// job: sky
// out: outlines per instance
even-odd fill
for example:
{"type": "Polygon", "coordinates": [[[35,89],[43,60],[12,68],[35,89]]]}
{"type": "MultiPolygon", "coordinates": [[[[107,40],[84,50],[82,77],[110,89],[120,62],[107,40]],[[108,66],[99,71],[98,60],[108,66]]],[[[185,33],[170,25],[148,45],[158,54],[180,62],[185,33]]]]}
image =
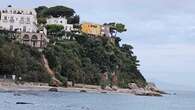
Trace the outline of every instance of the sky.
{"type": "Polygon", "coordinates": [[[134,51],[140,61],[141,66],[139,68],[144,76],[148,81],[161,82],[160,84],[166,84],[167,88],[169,85],[176,85],[180,87],[178,88],[183,88],[195,90],[195,24],[195,0],[0,0],[0,8],[4,8],[10,5],[20,8],[32,8],[43,5],[49,6],[62,5],[70,7],[74,9],[80,16],[82,21],[88,21],[96,23],[115,22],[120,22],[125,24],[128,30],[127,32],[120,34],[123,43],[130,44],[134,46],[134,51]]]}

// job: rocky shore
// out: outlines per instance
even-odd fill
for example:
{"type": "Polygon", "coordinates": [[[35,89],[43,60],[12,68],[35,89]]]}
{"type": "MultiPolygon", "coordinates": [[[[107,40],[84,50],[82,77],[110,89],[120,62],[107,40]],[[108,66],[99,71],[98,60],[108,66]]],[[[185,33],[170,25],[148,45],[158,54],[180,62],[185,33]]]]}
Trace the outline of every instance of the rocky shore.
{"type": "Polygon", "coordinates": [[[70,87],[66,88],[62,87],[52,87],[47,85],[49,84],[43,83],[30,83],[16,84],[13,82],[0,82],[0,92],[8,92],[25,91],[51,91],[51,92],[55,90],[55,92],[87,92],[104,93],[114,93],[121,94],[119,93],[126,94],[141,96],[162,96],[163,94],[167,94],[163,91],[161,91],[152,83],[148,83],[148,85],[146,87],[142,88],[139,87],[134,83],[129,84],[129,88],[125,89],[114,87],[113,88],[107,87],[104,90],[100,88],[100,86],[89,85],[77,84],[76,83],[75,87],[70,87]]]}

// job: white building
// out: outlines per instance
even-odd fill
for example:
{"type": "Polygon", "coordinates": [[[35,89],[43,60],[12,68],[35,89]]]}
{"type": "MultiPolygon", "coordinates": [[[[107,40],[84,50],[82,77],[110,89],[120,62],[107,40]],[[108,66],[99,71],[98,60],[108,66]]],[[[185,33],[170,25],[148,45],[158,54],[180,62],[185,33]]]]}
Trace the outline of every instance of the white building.
{"type": "Polygon", "coordinates": [[[67,20],[65,17],[61,17],[55,18],[56,17],[51,17],[47,19],[47,25],[53,25],[51,24],[60,25],[64,26],[64,30],[67,32],[71,32],[73,29],[73,24],[69,24],[68,25],[67,20]]]}
{"type": "Polygon", "coordinates": [[[28,10],[22,9],[16,9],[11,7],[7,7],[9,8],[3,9],[0,11],[0,28],[1,30],[5,30],[21,32],[37,32],[37,22],[36,11],[33,9],[26,9],[28,10]]]}

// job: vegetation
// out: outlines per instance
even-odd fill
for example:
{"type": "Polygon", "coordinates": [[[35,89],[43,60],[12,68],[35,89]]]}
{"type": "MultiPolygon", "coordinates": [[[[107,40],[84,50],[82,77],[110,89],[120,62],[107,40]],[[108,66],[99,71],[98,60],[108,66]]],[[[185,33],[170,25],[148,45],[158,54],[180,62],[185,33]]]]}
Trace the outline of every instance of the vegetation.
{"type": "Polygon", "coordinates": [[[39,24],[46,24],[46,18],[51,17],[49,16],[58,17],[66,17],[68,19],[68,23],[71,24],[78,24],[80,21],[80,17],[78,15],[74,15],[75,13],[75,11],[71,8],[63,6],[58,6],[47,8],[49,7],[44,6],[40,6],[36,8],[35,9],[37,13],[38,21],[39,24]]]}
{"type": "Polygon", "coordinates": [[[35,82],[47,82],[51,79],[50,78],[43,66],[41,60],[41,53],[36,49],[32,48],[28,46],[22,45],[17,43],[13,43],[5,36],[0,35],[0,76],[6,75],[8,76],[12,75],[16,75],[17,80],[20,76],[22,79],[22,81],[35,82]]]}
{"type": "MultiPolygon", "coordinates": [[[[110,29],[112,36],[117,36],[117,32],[121,33],[127,31],[127,30],[124,24],[120,23],[117,23],[113,22],[111,23],[106,23],[103,25],[107,25],[111,27],[111,31],[110,29]],[[114,34],[116,35],[113,35],[114,34]]],[[[117,39],[118,39],[118,38],[117,37],[117,39]]]]}
{"type": "Polygon", "coordinates": [[[136,83],[141,86],[144,86],[145,82],[145,80],[138,69],[137,66],[139,66],[137,58],[133,53],[132,49],[134,48],[130,45],[126,44],[120,47],[115,46],[110,40],[110,38],[103,37],[101,38],[91,38],[86,35],[75,35],[76,41],[64,40],[56,41],[55,45],[51,44],[45,49],[44,53],[46,56],[49,62],[50,67],[63,77],[70,81],[77,83],[93,84],[96,85],[104,84],[105,81],[101,82],[101,75],[105,72],[107,72],[109,77],[108,81],[106,81],[106,84],[110,84],[111,80],[111,75],[114,71],[115,72],[118,78],[118,86],[123,87],[127,87],[128,83],[132,82],[136,83]]]}
{"type": "MultiPolygon", "coordinates": [[[[50,42],[41,54],[37,49],[14,42],[9,39],[11,35],[7,34],[0,34],[0,75],[10,75],[15,74],[17,78],[22,77],[22,80],[26,81],[41,82],[50,82],[50,78],[42,62],[42,54],[45,55],[49,63],[50,68],[56,73],[56,78],[62,82],[67,85],[66,81],[72,81],[74,85],[74,83],[80,83],[96,85],[100,85],[104,89],[107,85],[111,86],[114,84],[124,88],[128,86],[128,83],[135,83],[141,86],[145,86],[146,81],[138,69],[139,62],[133,52],[133,48],[131,45],[123,44],[121,47],[120,44],[121,38],[116,36],[111,38],[107,37],[91,37],[85,34],[80,35],[76,35],[73,33],[65,33],[70,35],[70,40],[63,40],[62,38],[65,34],[63,26],[59,25],[47,25],[46,27],[48,31],[48,37],[50,38],[50,42]],[[115,82],[113,82],[113,72],[116,78],[115,77],[115,82]]],[[[74,16],[75,11],[70,8],[62,6],[57,6],[49,8],[45,6],[41,6],[35,9],[37,13],[38,19],[38,23],[42,24],[46,24],[46,18],[50,16],[58,17],[61,16],[67,17],[69,23],[79,23],[80,18],[78,15],[74,16]]],[[[120,23],[110,23],[104,25],[108,25],[112,27],[111,31],[115,31],[120,33],[126,31],[125,25],[120,23]]]]}
{"type": "Polygon", "coordinates": [[[56,7],[51,7],[46,10],[43,12],[44,16],[49,16],[58,17],[62,16],[60,17],[70,17],[74,15],[75,11],[73,9],[63,6],[54,6],[56,7]]]}

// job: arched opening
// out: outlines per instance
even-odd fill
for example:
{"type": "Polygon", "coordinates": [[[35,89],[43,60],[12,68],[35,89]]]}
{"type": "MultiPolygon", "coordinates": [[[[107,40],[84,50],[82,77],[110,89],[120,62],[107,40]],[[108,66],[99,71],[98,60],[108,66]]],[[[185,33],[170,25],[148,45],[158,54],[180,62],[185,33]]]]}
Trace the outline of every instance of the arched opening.
{"type": "Polygon", "coordinates": [[[33,35],[31,39],[32,45],[34,47],[36,47],[37,46],[38,38],[36,35],[33,35]]]}
{"type": "Polygon", "coordinates": [[[23,44],[29,44],[30,39],[28,34],[25,34],[23,37],[23,44]]]}

